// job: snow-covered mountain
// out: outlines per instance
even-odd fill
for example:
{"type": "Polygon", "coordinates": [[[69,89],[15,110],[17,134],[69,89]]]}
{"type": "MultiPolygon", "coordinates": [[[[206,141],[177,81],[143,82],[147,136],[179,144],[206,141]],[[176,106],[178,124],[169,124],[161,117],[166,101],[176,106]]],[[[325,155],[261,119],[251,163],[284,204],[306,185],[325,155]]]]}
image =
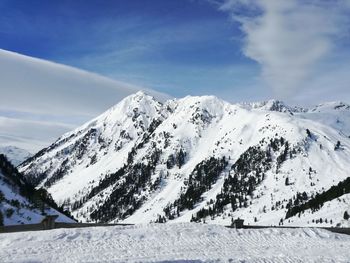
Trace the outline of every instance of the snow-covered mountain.
{"type": "Polygon", "coordinates": [[[31,224],[38,223],[43,219],[45,215],[54,214],[60,216],[56,219],[61,222],[75,222],[75,221],[54,209],[52,207],[54,204],[45,191],[41,190],[36,190],[26,182],[26,180],[8,160],[3,154],[0,154],[0,226],[3,225],[31,224]]]}
{"type": "Polygon", "coordinates": [[[13,146],[7,146],[1,147],[0,145],[0,154],[2,154],[6,156],[11,163],[15,166],[19,165],[21,163],[33,155],[29,152],[23,149],[13,146]]]}
{"type": "Polygon", "coordinates": [[[131,223],[200,221],[230,225],[232,218],[242,217],[246,223],[265,225],[350,225],[343,215],[350,210],[349,191],[340,192],[331,187],[338,184],[344,189],[348,182],[350,153],[350,105],[335,102],[320,105],[312,109],[292,108],[279,101],[245,104],[230,104],[213,96],[187,97],[162,103],[141,92],[128,97],[98,117],[71,132],[65,134],[50,146],[42,150],[22,164],[19,168],[31,182],[40,187],[45,187],[52,195],[55,201],[70,208],[74,216],[83,221],[115,222],[120,221],[131,223]]]}

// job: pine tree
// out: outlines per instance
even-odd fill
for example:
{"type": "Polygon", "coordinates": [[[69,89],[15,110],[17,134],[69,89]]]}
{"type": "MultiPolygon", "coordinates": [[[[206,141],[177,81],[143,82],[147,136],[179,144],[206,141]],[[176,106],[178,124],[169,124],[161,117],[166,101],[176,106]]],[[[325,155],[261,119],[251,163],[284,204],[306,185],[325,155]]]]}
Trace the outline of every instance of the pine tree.
{"type": "Polygon", "coordinates": [[[12,217],[13,213],[14,215],[14,210],[12,208],[8,208],[8,210],[7,208],[5,212],[6,214],[7,219],[8,218],[12,217]]]}
{"type": "Polygon", "coordinates": [[[339,150],[341,145],[340,141],[337,141],[336,145],[335,146],[334,150],[339,150]]]}
{"type": "Polygon", "coordinates": [[[182,147],[177,155],[177,163],[179,168],[181,168],[185,162],[186,153],[182,150],[182,147]]]}
{"type": "Polygon", "coordinates": [[[289,184],[289,177],[286,177],[285,181],[285,185],[288,186],[289,184]]]}
{"type": "Polygon", "coordinates": [[[3,215],[0,209],[0,226],[3,226],[3,215]]]}
{"type": "Polygon", "coordinates": [[[5,200],[5,197],[2,191],[0,191],[0,203],[5,200]]]}
{"type": "Polygon", "coordinates": [[[344,214],[343,218],[346,220],[349,220],[350,217],[347,211],[345,211],[344,214]]]}
{"type": "Polygon", "coordinates": [[[306,129],[307,136],[310,138],[312,137],[312,135],[309,129],[306,129]]]}
{"type": "Polygon", "coordinates": [[[166,163],[167,167],[167,169],[169,169],[173,168],[175,163],[175,159],[173,154],[171,154],[171,156],[170,154],[166,163]]]}

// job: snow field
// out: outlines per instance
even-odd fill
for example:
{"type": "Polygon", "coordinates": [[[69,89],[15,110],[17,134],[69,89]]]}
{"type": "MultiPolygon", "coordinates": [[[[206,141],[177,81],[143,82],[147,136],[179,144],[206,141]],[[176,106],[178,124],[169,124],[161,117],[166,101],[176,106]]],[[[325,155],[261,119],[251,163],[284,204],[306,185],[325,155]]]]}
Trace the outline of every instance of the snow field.
{"type": "Polygon", "coordinates": [[[116,262],[350,262],[350,236],[332,233],[325,230],[307,228],[299,229],[231,229],[216,225],[208,225],[189,223],[182,223],[178,224],[156,224],[150,225],[98,227],[67,229],[59,229],[48,231],[27,232],[6,234],[0,234],[0,262],[116,262]]]}

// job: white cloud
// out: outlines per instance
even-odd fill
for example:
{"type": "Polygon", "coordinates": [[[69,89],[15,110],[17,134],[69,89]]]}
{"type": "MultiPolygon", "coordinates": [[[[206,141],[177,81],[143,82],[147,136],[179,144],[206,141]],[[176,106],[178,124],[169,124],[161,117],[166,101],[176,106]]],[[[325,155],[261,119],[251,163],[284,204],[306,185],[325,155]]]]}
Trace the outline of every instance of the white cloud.
{"type": "Polygon", "coordinates": [[[123,98],[142,89],[153,95],[162,99],[168,97],[167,95],[141,87],[113,80],[99,75],[67,66],[10,52],[4,50],[0,50],[0,77],[1,81],[0,90],[1,94],[0,99],[0,110],[7,110],[47,114],[72,116],[79,115],[91,117],[94,116],[115,104],[123,98]]]}
{"type": "Polygon", "coordinates": [[[14,118],[2,117],[0,115],[0,146],[16,146],[25,149],[30,152],[34,153],[47,146],[54,141],[60,136],[64,133],[74,128],[74,125],[69,125],[61,123],[54,123],[38,121],[33,121],[14,118]]]}
{"type": "Polygon", "coordinates": [[[125,97],[142,89],[161,100],[168,98],[170,96],[155,91],[117,81],[75,68],[6,51],[0,49],[0,146],[13,145],[34,152],[51,143],[61,135],[78,125],[96,116],[115,104],[125,97]]]}
{"type": "Polygon", "coordinates": [[[239,23],[244,34],[243,51],[246,56],[256,61],[261,65],[263,78],[279,97],[286,98],[297,93],[297,91],[308,89],[308,81],[314,78],[314,74],[319,74],[317,68],[320,64],[325,63],[334,52],[338,52],[338,45],[346,36],[349,31],[349,21],[350,1],[344,0],[337,0],[331,1],[321,0],[317,1],[305,0],[226,0],[220,3],[220,9],[229,12],[234,20],[239,23]]]}

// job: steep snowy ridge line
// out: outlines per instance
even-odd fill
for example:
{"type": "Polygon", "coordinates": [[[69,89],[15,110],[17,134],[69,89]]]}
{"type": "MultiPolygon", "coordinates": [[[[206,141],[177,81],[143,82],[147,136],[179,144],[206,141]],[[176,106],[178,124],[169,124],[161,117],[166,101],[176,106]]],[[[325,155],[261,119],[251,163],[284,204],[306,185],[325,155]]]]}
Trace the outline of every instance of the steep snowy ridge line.
{"type": "Polygon", "coordinates": [[[45,187],[59,204],[63,204],[81,221],[144,223],[160,221],[177,222],[194,220],[228,225],[233,218],[241,217],[249,224],[271,225],[317,225],[328,226],[335,225],[350,226],[349,221],[330,211],[331,218],[323,211],[323,219],[309,217],[304,221],[303,217],[296,216],[286,219],[287,210],[298,203],[301,195],[307,201],[347,178],[350,155],[350,106],[339,102],[322,104],[311,110],[290,107],[279,101],[273,101],[251,104],[230,104],[213,96],[187,97],[162,103],[143,93],[139,92],[126,98],[106,112],[80,127],[62,136],[53,144],[22,164],[19,169],[39,187],[45,187]],[[210,175],[212,160],[224,159],[228,162],[228,169],[224,169],[220,177],[210,175]],[[202,167],[198,170],[200,162],[202,167]]]}

